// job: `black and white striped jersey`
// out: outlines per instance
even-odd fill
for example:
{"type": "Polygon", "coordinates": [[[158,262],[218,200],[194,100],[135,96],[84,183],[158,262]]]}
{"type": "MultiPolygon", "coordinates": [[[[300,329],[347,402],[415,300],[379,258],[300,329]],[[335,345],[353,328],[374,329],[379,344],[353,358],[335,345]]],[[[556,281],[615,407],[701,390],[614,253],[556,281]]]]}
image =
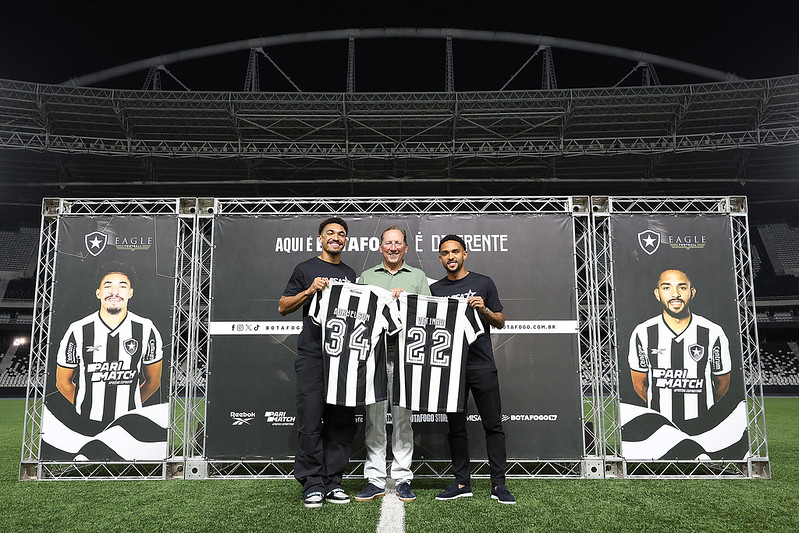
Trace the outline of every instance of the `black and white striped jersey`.
{"type": "Polygon", "coordinates": [[[473,308],[469,307],[466,299],[430,296],[402,293],[398,299],[404,330],[399,336],[398,362],[394,371],[395,389],[394,400],[397,405],[419,412],[435,413],[440,412],[462,412],[465,406],[465,373],[468,348],[484,331],[482,324],[473,308]]]}
{"type": "Polygon", "coordinates": [[[669,328],[660,314],[636,326],[630,338],[628,360],[631,370],[648,374],[648,392],[647,405],[678,425],[686,421],[702,417],[714,404],[712,377],[726,374],[731,371],[731,359],[728,339],[720,326],[697,314],[692,314],[689,326],[679,336],[669,328]]]}
{"type": "Polygon", "coordinates": [[[71,324],[60,343],[56,363],[61,367],[77,370],[75,409],[78,414],[93,421],[108,423],[133,409],[142,407],[139,385],[143,382],[142,367],[162,361],[163,355],[163,344],[161,336],[151,320],[129,312],[121,324],[112,330],[100,319],[99,311],[71,324]]]}
{"type": "Polygon", "coordinates": [[[385,335],[396,333],[401,327],[398,314],[389,291],[374,286],[349,283],[332,283],[314,295],[309,312],[310,319],[320,325],[322,332],[322,350],[325,363],[326,403],[350,407],[373,404],[387,399],[385,335]]]}

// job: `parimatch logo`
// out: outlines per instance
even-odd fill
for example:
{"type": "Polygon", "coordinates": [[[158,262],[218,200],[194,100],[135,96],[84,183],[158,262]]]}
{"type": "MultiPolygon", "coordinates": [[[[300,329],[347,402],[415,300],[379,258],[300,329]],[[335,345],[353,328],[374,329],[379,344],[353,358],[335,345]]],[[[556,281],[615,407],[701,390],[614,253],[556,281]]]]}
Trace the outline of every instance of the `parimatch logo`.
{"type": "Polygon", "coordinates": [[[296,417],[294,416],[288,416],[286,411],[266,411],[264,415],[266,422],[274,426],[289,426],[294,424],[296,417]]]}
{"type": "Polygon", "coordinates": [[[701,393],[704,388],[704,378],[690,377],[687,369],[674,369],[652,368],[652,375],[655,387],[662,389],[669,389],[675,392],[688,393],[701,393]]]}
{"type": "Polygon", "coordinates": [[[91,382],[104,382],[108,385],[131,385],[138,376],[138,370],[128,368],[124,361],[105,362],[91,363],[87,364],[86,369],[91,382]]]}

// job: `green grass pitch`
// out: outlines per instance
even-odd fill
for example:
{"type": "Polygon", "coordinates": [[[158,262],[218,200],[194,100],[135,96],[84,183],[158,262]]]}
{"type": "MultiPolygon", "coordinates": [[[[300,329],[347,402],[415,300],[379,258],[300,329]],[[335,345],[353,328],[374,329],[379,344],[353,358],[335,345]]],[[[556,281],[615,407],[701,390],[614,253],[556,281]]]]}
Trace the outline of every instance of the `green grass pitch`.
{"type": "MultiPolygon", "coordinates": [[[[766,398],[766,423],[772,480],[509,480],[508,485],[519,501],[517,506],[503,506],[489,499],[489,480],[474,480],[474,497],[439,503],[433,498],[450,480],[419,479],[413,482],[418,501],[405,505],[406,532],[543,531],[667,531],[673,533],[685,531],[731,532],[744,531],[799,531],[799,398],[766,398]]],[[[123,481],[87,481],[75,480],[51,482],[18,481],[24,405],[24,400],[0,400],[0,532],[52,531],[57,532],[123,531],[168,532],[243,531],[319,532],[376,531],[381,506],[378,501],[325,506],[320,509],[303,508],[298,483],[288,480],[123,481]]],[[[362,479],[349,479],[343,486],[352,496],[364,484],[362,479]]]]}

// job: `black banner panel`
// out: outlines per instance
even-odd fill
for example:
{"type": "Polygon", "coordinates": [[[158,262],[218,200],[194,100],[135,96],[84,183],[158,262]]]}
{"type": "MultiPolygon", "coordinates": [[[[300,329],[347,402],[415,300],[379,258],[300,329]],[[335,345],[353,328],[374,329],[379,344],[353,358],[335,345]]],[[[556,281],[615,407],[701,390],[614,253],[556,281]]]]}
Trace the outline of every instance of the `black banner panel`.
{"type": "MultiPolygon", "coordinates": [[[[424,270],[431,283],[446,275],[437,253],[440,237],[451,232],[463,236],[468,248],[467,270],[490,276],[495,281],[506,317],[506,328],[490,331],[501,385],[503,419],[509,460],[581,459],[583,449],[580,395],[573,224],[570,215],[438,215],[347,218],[350,233],[341,259],[358,273],[383,261],[378,249],[382,230],[393,225],[406,229],[409,248],[405,261],[424,270]]],[[[300,310],[283,318],[277,311],[278,302],[295,265],[320,253],[318,226],[324,217],[218,216],[214,222],[214,251],[212,269],[211,341],[206,418],[206,454],[209,459],[292,459],[295,451],[295,383],[294,364],[297,335],[302,327],[300,310]]],[[[415,413],[413,417],[415,437],[415,460],[449,460],[445,413],[415,413]]],[[[485,444],[478,413],[470,401],[468,418],[472,459],[485,459],[485,444]]],[[[352,459],[364,458],[363,428],[361,424],[352,459]]]]}
{"type": "Polygon", "coordinates": [[[736,299],[736,283],[730,218],[725,215],[706,214],[701,216],[679,215],[615,215],[610,219],[615,286],[620,394],[620,421],[622,425],[622,453],[626,460],[743,460],[749,453],[746,406],[742,367],[741,336],[739,332],[736,299]]]}
{"type": "Polygon", "coordinates": [[[48,346],[46,398],[42,415],[41,459],[59,461],[161,461],[167,458],[167,432],[169,425],[169,385],[175,281],[175,258],[178,226],[176,217],[156,216],[97,217],[64,217],[59,220],[50,342],[48,346]]]}

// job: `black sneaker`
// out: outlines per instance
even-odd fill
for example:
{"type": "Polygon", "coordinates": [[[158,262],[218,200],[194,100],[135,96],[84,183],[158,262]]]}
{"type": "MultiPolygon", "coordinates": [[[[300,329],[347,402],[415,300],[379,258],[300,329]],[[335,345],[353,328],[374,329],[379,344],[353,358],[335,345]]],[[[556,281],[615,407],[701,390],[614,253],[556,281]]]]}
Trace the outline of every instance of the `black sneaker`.
{"type": "Polygon", "coordinates": [[[376,498],[385,496],[385,489],[382,489],[371,483],[367,483],[363,488],[360,493],[355,496],[355,501],[370,501],[376,498]]]}
{"type": "Polygon", "coordinates": [[[406,502],[411,502],[415,501],[416,497],[412,490],[409,482],[402,482],[396,485],[396,490],[397,496],[401,501],[406,502]]]}
{"type": "Polygon", "coordinates": [[[312,492],[304,497],[304,504],[306,508],[313,508],[322,507],[324,500],[324,495],[320,492],[312,492]]]}
{"type": "Polygon", "coordinates": [[[470,497],[473,495],[471,486],[467,484],[460,488],[457,482],[454,482],[443,491],[436,496],[436,500],[450,500],[463,497],[470,497]]]}
{"type": "Polygon", "coordinates": [[[326,494],[324,498],[326,502],[340,504],[346,504],[350,502],[350,498],[342,488],[337,488],[330,491],[326,494]]]}
{"type": "Polygon", "coordinates": [[[516,504],[516,500],[514,497],[509,491],[505,485],[500,484],[491,490],[491,498],[496,500],[502,504],[516,504]]]}

